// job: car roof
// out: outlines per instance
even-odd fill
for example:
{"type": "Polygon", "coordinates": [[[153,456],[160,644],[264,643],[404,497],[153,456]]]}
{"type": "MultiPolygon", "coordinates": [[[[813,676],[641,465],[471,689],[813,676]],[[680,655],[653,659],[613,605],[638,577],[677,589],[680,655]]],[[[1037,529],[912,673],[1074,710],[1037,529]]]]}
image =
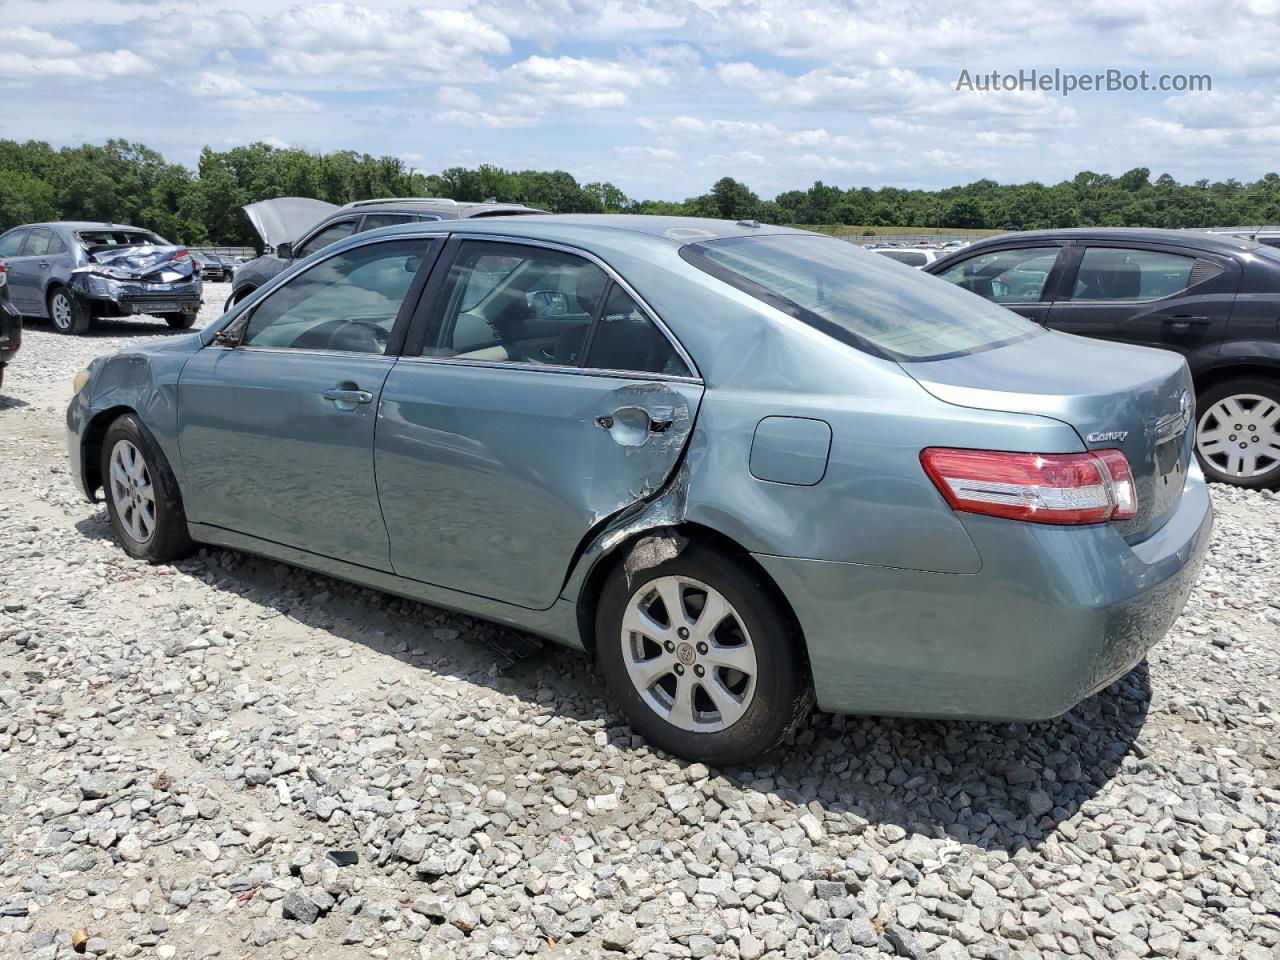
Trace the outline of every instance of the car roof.
{"type": "Polygon", "coordinates": [[[494,216],[506,213],[545,212],[522,204],[491,201],[477,202],[460,201],[444,198],[378,198],[351,202],[332,212],[326,220],[353,212],[367,213],[392,212],[421,213],[432,213],[461,218],[480,216],[494,216]]]}
{"type": "Polygon", "coordinates": [[[760,224],[753,221],[734,221],[672,216],[604,214],[535,214],[506,217],[420,222],[388,227],[358,235],[362,237],[377,233],[399,235],[410,233],[468,233],[562,242],[571,245],[589,245],[594,242],[627,241],[661,245],[670,248],[701,241],[771,234],[821,235],[791,228],[760,224]]]}
{"type": "Polygon", "coordinates": [[[1026,240],[1069,240],[1073,241],[1092,240],[1128,240],[1166,243],[1222,252],[1249,252],[1260,246],[1254,241],[1234,234],[1216,233],[1195,230],[1125,227],[1079,227],[1011,232],[975,241],[964,250],[967,254],[986,246],[1026,240]]]}
{"type": "Polygon", "coordinates": [[[47,228],[62,227],[77,230],[88,229],[127,230],[148,233],[155,232],[146,228],[142,228],[120,223],[84,221],[56,221],[25,224],[19,226],[24,227],[42,227],[47,228]]]}

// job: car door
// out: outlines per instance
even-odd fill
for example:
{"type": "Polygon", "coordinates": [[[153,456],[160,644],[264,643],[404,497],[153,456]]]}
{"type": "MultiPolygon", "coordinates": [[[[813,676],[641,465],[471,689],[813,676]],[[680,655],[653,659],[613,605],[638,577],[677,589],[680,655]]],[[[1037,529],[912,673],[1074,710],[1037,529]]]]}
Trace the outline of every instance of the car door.
{"type": "Polygon", "coordinates": [[[690,360],[639,298],[601,263],[581,251],[550,245],[481,238],[453,239],[440,261],[403,357],[388,376],[375,446],[379,494],[390,534],[392,564],[397,575],[530,608],[544,610],[554,603],[577,550],[590,532],[621,509],[659,490],[676,467],[704,391],[690,360]]]}
{"type": "Polygon", "coordinates": [[[42,289],[37,258],[25,256],[24,249],[27,241],[34,231],[30,228],[17,228],[0,237],[0,258],[4,259],[7,269],[10,301],[20,313],[30,316],[41,316],[45,313],[38,291],[42,289]]]}
{"type": "Polygon", "coordinates": [[[184,501],[189,519],[380,570],[389,570],[388,543],[375,486],[373,452],[377,399],[401,345],[405,328],[441,238],[379,238],[333,253],[277,286],[223,334],[232,347],[212,342],[186,363],[179,381],[179,442],[186,479],[184,501]]]}
{"type": "Polygon", "coordinates": [[[970,256],[941,270],[926,266],[927,271],[1010,309],[1031,320],[1044,323],[1050,314],[1057,289],[1064,248],[1061,242],[1045,241],[1036,243],[976,251],[970,256]]]}
{"type": "Polygon", "coordinates": [[[1048,326],[1074,334],[1175,350],[1186,355],[1212,353],[1221,342],[1240,281],[1240,268],[1231,258],[1180,247],[1140,241],[1089,241],[1077,245],[1064,272],[1064,296],[1055,304],[1048,326]]]}

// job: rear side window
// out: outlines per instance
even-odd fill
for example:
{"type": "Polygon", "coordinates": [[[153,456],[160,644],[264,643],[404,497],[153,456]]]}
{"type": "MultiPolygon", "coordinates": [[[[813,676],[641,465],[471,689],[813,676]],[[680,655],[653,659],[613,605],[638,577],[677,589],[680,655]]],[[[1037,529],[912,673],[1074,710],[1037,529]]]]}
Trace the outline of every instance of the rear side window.
{"type": "Polygon", "coordinates": [[[999,250],[975,256],[943,272],[940,276],[964,289],[1000,304],[1041,302],[1049,275],[1059,255],[1059,248],[1031,247],[999,250]]]}
{"type": "Polygon", "coordinates": [[[416,217],[406,214],[371,214],[365,216],[362,225],[361,232],[368,231],[388,226],[396,225],[414,221],[416,217]]]}
{"type": "Polygon", "coordinates": [[[690,376],[691,372],[670,341],[621,285],[613,284],[604,307],[590,335],[585,367],[599,369],[653,373],[674,376],[690,376]]]}
{"type": "Polygon", "coordinates": [[[702,270],[842,342],[879,357],[902,362],[941,359],[981,351],[1040,334],[1043,330],[1028,320],[922,272],[901,270],[880,256],[837,239],[799,234],[729,238],[684,246],[680,256],[702,270]]]}
{"type": "Polygon", "coordinates": [[[923,267],[928,261],[927,255],[922,252],[905,250],[876,250],[877,254],[913,267],[923,267]]]}
{"type": "Polygon", "coordinates": [[[324,228],[305,243],[301,249],[294,252],[295,258],[300,259],[318,251],[329,245],[350,235],[354,232],[356,222],[353,218],[335,222],[324,228]]]}
{"type": "Polygon", "coordinates": [[[1194,257],[1137,249],[1102,247],[1088,247],[1082,257],[1072,297],[1076,301],[1142,301],[1160,299],[1180,292],[1189,286],[1196,263],[1194,257]]]}

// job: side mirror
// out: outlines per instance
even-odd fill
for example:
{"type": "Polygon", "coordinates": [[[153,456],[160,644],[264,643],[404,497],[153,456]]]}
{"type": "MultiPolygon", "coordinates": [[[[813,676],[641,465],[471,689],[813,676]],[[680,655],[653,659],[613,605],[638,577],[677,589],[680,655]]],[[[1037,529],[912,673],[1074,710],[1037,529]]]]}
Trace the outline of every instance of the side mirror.
{"type": "Polygon", "coordinates": [[[285,260],[289,260],[293,258],[292,243],[285,242],[278,245],[275,249],[275,256],[285,260]]]}
{"type": "Polygon", "coordinates": [[[213,343],[224,348],[233,349],[243,344],[244,333],[248,323],[248,315],[242,315],[227,326],[219,330],[214,334],[213,343]]]}

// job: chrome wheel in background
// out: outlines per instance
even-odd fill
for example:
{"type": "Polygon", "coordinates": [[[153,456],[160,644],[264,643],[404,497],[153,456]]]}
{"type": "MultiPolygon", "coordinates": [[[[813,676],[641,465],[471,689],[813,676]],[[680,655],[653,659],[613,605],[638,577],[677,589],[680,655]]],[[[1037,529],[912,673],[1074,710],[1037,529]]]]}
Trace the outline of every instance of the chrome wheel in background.
{"type": "Polygon", "coordinates": [[[1259,394],[1243,393],[1224,397],[1208,406],[1202,413],[1198,425],[1196,442],[1199,455],[1224,475],[1242,480],[1255,479],[1280,470],[1280,402],[1259,394]]]}
{"type": "Polygon", "coordinates": [[[126,533],[137,543],[147,543],[152,539],[156,525],[156,511],[155,490],[149,470],[141,453],[133,443],[125,439],[117,440],[111,452],[108,483],[114,506],[126,533]]]}
{"type": "Polygon", "coordinates": [[[757,660],[751,637],[737,611],[722,594],[702,582],[685,576],[669,575],[649,581],[634,592],[624,612],[620,641],[627,675],[645,703],[662,719],[683,730],[702,733],[719,732],[733,725],[751,705],[757,681],[757,660]]]}

